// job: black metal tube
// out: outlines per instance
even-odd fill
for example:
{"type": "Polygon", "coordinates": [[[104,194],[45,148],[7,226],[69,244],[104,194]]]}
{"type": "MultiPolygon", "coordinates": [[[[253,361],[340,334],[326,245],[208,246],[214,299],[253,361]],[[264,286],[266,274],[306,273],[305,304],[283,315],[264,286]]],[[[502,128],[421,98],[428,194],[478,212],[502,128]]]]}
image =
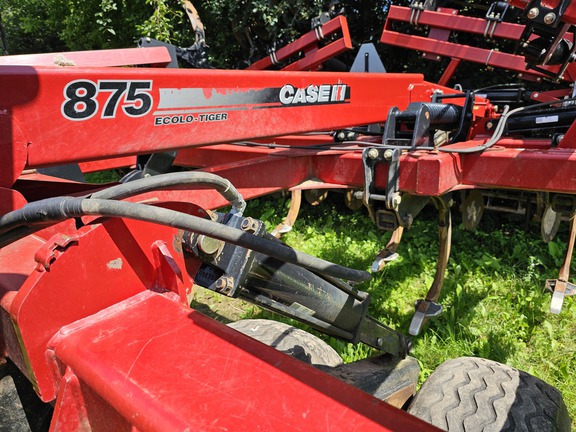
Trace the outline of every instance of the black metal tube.
{"type": "Polygon", "coordinates": [[[240,293],[240,297],[248,301],[258,305],[273,312],[295,319],[320,331],[349,341],[353,341],[354,335],[339,328],[302,312],[289,307],[264,295],[251,292],[247,290],[242,290],[240,293]]]}
{"type": "Polygon", "coordinates": [[[540,130],[548,130],[552,129],[559,132],[567,130],[576,119],[576,107],[553,110],[544,110],[534,113],[529,113],[517,115],[509,118],[507,124],[504,134],[517,132],[530,132],[540,130]]]}
{"type": "Polygon", "coordinates": [[[462,113],[462,107],[457,105],[438,103],[424,103],[416,105],[421,108],[419,109],[408,109],[397,114],[397,120],[401,122],[415,122],[416,116],[420,113],[420,109],[427,109],[429,113],[429,118],[430,124],[435,126],[446,125],[457,126],[460,120],[462,113]]]}
{"type": "MultiPolygon", "coordinates": [[[[304,268],[259,254],[256,254],[253,265],[247,278],[243,285],[251,290],[255,290],[283,303],[293,309],[308,312],[316,318],[334,325],[343,330],[354,333],[366,312],[366,303],[356,299],[317,275],[304,268]]],[[[364,300],[369,301],[368,295],[364,300]]]]}

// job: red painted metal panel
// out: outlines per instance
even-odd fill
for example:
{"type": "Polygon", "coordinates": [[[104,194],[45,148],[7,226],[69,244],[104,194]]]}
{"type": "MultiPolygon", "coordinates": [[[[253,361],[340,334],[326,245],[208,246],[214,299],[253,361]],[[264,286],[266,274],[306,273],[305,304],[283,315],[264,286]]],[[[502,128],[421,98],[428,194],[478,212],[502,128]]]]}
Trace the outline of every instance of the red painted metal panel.
{"type": "MultiPolygon", "coordinates": [[[[26,353],[27,363],[18,365],[24,370],[29,369],[29,375],[36,384],[43,400],[48,401],[55,397],[56,385],[50,372],[45,356],[46,343],[60,327],[97,312],[145,289],[174,290],[185,296],[190,293],[192,282],[185,273],[189,265],[193,275],[197,270],[196,261],[187,264],[183,259],[177,230],[153,224],[113,219],[104,223],[85,226],[74,235],[77,239],[64,248],[58,248],[54,260],[50,259],[51,240],[39,247],[20,250],[18,264],[8,257],[0,262],[0,273],[15,273],[15,269],[23,265],[37,267],[23,282],[16,296],[12,298],[10,304],[2,304],[9,311],[18,331],[20,342],[26,353]],[[164,271],[153,248],[158,239],[165,239],[167,249],[180,268],[180,283],[174,280],[169,286],[163,285],[159,270],[164,271]]],[[[29,242],[35,237],[28,237],[4,250],[17,249],[22,241],[29,242]]]]}
{"type": "Polygon", "coordinates": [[[22,195],[22,194],[14,190],[0,187],[0,215],[4,214],[10,211],[15,210],[22,207],[27,203],[26,199],[22,195]]]}
{"type": "MultiPolygon", "coordinates": [[[[222,430],[247,431],[266,430],[317,431],[436,430],[427,424],[297,360],[264,345],[159,294],[144,292],[104,311],[62,329],[50,343],[60,371],[67,365],[77,377],[83,395],[87,388],[119,413],[129,423],[141,431],[222,430]]],[[[92,424],[90,404],[84,399],[87,420],[92,424]]]]}

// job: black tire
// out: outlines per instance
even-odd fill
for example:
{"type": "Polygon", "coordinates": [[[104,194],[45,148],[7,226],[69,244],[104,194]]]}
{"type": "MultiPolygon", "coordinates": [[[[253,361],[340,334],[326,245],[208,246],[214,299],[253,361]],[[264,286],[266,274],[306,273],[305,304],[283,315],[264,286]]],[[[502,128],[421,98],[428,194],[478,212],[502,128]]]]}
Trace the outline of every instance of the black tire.
{"type": "Polygon", "coordinates": [[[9,361],[4,363],[0,360],[0,432],[47,432],[49,429],[54,408],[49,404],[42,402],[33,389],[32,385],[28,380],[17,368],[14,364],[9,361]]]}
{"type": "Polygon", "coordinates": [[[284,323],[271,320],[261,319],[247,319],[227,324],[232,328],[259,341],[306,363],[316,366],[322,366],[333,367],[341,365],[343,361],[336,351],[323,341],[315,336],[311,334],[284,323]]]}
{"type": "Polygon", "coordinates": [[[408,408],[408,412],[436,426],[449,431],[567,431],[571,430],[569,415],[561,394],[558,390],[541,380],[526,373],[496,362],[479,358],[462,357],[444,362],[424,383],[408,408]]]}

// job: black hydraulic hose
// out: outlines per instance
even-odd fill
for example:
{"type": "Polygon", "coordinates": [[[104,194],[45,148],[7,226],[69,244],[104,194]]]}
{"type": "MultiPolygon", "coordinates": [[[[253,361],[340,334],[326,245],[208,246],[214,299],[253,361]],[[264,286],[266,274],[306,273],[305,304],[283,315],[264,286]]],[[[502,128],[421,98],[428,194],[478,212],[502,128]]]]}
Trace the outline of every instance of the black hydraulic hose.
{"type": "Polygon", "coordinates": [[[231,203],[235,212],[242,214],[246,207],[246,203],[241,195],[232,184],[229,180],[214,174],[205,172],[193,171],[191,172],[186,172],[163,174],[135,180],[125,183],[110,187],[92,194],[90,198],[101,199],[110,199],[117,200],[147,192],[174,186],[189,185],[203,185],[212,187],[231,203]]]}
{"type": "Polygon", "coordinates": [[[198,233],[238,245],[308,269],[312,271],[346,280],[358,282],[369,280],[372,276],[368,272],[345,267],[314,257],[293,249],[283,244],[260,237],[216,222],[168,209],[141,204],[121,201],[65,197],[61,197],[35,202],[0,217],[0,235],[10,229],[17,229],[23,225],[43,224],[60,221],[68,218],[86,215],[127,218],[160,224],[198,233]]]}
{"type": "Polygon", "coordinates": [[[541,103],[525,107],[521,107],[508,111],[509,107],[506,105],[502,114],[491,138],[485,143],[479,146],[464,148],[449,148],[452,146],[438,148],[439,152],[467,154],[479,152],[487,149],[493,146],[501,137],[505,130],[506,124],[510,116],[519,112],[526,111],[530,111],[542,107],[566,103],[567,102],[572,102],[576,101],[576,97],[572,97],[566,99],[555,101],[541,103]]]}
{"type": "MultiPolygon", "coordinates": [[[[110,187],[87,196],[84,198],[112,199],[117,200],[156,190],[173,186],[184,186],[189,185],[214,187],[233,207],[233,211],[241,215],[246,207],[246,203],[241,195],[228,180],[214,174],[202,172],[183,172],[181,173],[172,173],[143,178],[126,183],[110,187]]],[[[0,248],[38,231],[45,226],[40,225],[32,226],[22,226],[10,231],[10,223],[7,219],[0,229],[0,248]]],[[[28,204],[25,218],[35,214],[42,214],[44,205],[49,205],[49,199],[28,204]]],[[[47,221],[48,225],[56,223],[47,221]]],[[[15,220],[18,220],[18,215],[15,220]]]]}
{"type": "Polygon", "coordinates": [[[506,122],[508,117],[512,114],[516,112],[520,111],[524,109],[523,107],[510,111],[508,106],[505,106],[502,114],[491,138],[485,143],[479,146],[472,147],[466,148],[460,148],[440,147],[438,150],[441,152],[450,153],[454,153],[467,154],[479,152],[487,149],[493,146],[501,137],[505,129],[506,122]]]}
{"type": "Polygon", "coordinates": [[[0,217],[0,234],[3,234],[13,229],[29,225],[48,226],[60,221],[70,218],[78,217],[83,215],[81,204],[85,198],[67,197],[55,197],[41,200],[30,203],[21,208],[8,213],[0,217]]]}

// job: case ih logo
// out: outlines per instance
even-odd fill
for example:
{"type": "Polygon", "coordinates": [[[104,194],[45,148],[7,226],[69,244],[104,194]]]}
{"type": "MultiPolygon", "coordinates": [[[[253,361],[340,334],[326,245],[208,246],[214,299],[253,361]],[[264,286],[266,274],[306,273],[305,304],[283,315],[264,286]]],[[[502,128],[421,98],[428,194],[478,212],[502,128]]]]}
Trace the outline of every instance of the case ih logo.
{"type": "Polygon", "coordinates": [[[310,85],[305,88],[297,88],[287,83],[280,89],[279,98],[282,105],[302,105],[319,104],[346,103],[346,99],[350,99],[350,88],[345,84],[336,84],[310,85]]]}

